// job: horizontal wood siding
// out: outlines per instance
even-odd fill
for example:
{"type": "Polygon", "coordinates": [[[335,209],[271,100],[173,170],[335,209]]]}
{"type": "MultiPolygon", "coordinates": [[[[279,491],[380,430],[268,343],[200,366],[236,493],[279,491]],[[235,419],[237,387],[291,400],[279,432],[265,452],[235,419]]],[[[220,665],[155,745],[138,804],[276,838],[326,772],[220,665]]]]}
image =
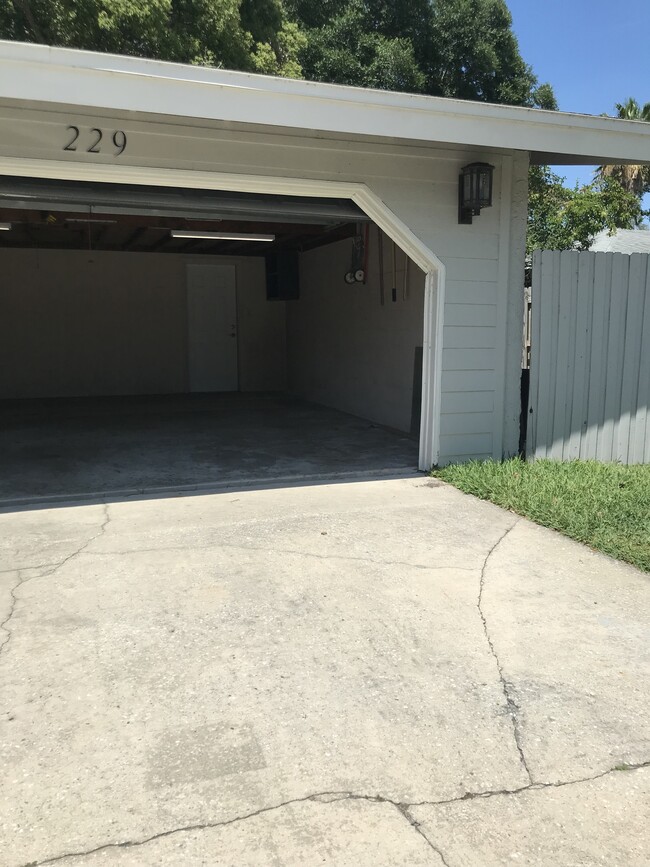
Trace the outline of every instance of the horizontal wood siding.
{"type": "Polygon", "coordinates": [[[471,375],[465,370],[444,370],[442,376],[442,390],[444,394],[470,392],[485,391],[494,392],[494,370],[474,370],[470,371],[471,375]]]}
{"type": "Polygon", "coordinates": [[[445,458],[447,463],[454,461],[458,461],[462,459],[481,458],[490,454],[492,450],[492,433],[484,433],[482,434],[463,434],[441,435],[441,453],[445,458]]]}
{"type": "Polygon", "coordinates": [[[461,304],[447,303],[445,306],[445,326],[495,326],[497,318],[497,307],[493,304],[461,304]]]}
{"type": "MultiPolygon", "coordinates": [[[[486,457],[492,453],[493,441],[497,356],[496,352],[497,288],[495,283],[466,280],[462,281],[449,280],[445,310],[442,388],[441,440],[441,463],[486,457]]],[[[485,270],[491,273],[493,269],[490,261],[480,261],[485,270]]]]}
{"type": "Polygon", "coordinates": [[[447,268],[441,410],[441,464],[477,458],[486,458],[492,456],[498,424],[495,409],[498,403],[496,389],[503,386],[498,369],[500,362],[497,344],[499,289],[499,224],[501,200],[498,213],[496,208],[488,211],[493,231],[486,231],[486,223],[477,221],[469,231],[460,235],[461,245],[453,244],[439,252],[447,268]]]}

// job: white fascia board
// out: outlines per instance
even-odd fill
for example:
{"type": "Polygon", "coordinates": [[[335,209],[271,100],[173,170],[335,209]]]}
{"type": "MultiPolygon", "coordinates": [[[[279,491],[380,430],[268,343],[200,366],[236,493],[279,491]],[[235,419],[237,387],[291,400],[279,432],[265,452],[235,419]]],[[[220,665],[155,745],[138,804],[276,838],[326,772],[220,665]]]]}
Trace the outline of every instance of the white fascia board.
{"type": "Polygon", "coordinates": [[[650,163],[650,124],[613,119],[309,82],[45,46],[0,41],[0,98],[52,105],[61,105],[250,124],[360,136],[374,136],[423,142],[456,144],[558,155],[577,164],[628,162],[650,163]]]}

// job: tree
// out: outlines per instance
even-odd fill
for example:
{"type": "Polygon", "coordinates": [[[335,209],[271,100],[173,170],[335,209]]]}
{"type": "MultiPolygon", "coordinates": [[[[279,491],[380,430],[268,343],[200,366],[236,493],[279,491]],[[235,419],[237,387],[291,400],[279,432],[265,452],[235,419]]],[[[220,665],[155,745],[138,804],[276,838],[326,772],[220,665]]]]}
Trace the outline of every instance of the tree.
{"type": "Polygon", "coordinates": [[[0,38],[148,57],[179,62],[208,65],[298,77],[302,72],[297,56],[305,41],[297,26],[288,20],[281,0],[73,0],[5,0],[0,6],[0,38]]]}
{"type": "Polygon", "coordinates": [[[588,185],[571,189],[564,187],[563,178],[552,172],[548,166],[532,166],[529,175],[529,205],[527,247],[529,253],[534,249],[575,250],[588,250],[599,231],[608,230],[611,234],[618,228],[632,229],[640,225],[644,215],[639,198],[625,189],[612,177],[605,176],[588,185]]]}
{"type": "Polygon", "coordinates": [[[423,93],[449,97],[553,108],[557,107],[550,85],[538,86],[532,69],[522,60],[512,28],[512,19],[504,0],[287,0],[288,13],[306,33],[307,43],[300,55],[306,77],[314,80],[423,93]]]}
{"type": "Polygon", "coordinates": [[[424,92],[426,88],[426,76],[416,58],[413,36],[420,27],[426,30],[429,13],[429,0],[413,0],[413,3],[357,0],[325,0],[321,3],[314,0],[288,0],[289,13],[306,33],[307,41],[299,57],[307,79],[343,84],[413,92],[424,92]]]}
{"type": "MultiPolygon", "coordinates": [[[[596,171],[596,176],[600,178],[609,177],[614,178],[626,190],[640,197],[646,193],[650,192],[650,166],[644,165],[609,165],[599,167],[596,171]]],[[[626,120],[650,122],[650,103],[646,103],[642,108],[634,98],[630,98],[624,103],[617,103],[615,107],[617,111],[617,117],[626,120]]]]}
{"type": "Polygon", "coordinates": [[[433,5],[433,35],[428,72],[428,91],[435,95],[518,105],[532,104],[532,93],[537,81],[531,69],[522,59],[512,27],[512,18],[504,0],[437,0],[433,5]]]}
{"type": "Polygon", "coordinates": [[[532,106],[549,111],[556,111],[560,109],[552,87],[549,83],[544,83],[534,87],[531,93],[532,106]]]}

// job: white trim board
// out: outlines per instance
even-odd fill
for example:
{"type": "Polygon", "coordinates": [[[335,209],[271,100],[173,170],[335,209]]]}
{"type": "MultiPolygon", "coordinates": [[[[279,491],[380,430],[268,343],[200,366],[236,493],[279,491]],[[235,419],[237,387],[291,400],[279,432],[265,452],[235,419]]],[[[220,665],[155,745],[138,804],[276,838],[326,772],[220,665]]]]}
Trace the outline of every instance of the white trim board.
{"type": "Polygon", "coordinates": [[[423,343],[422,404],[418,465],[420,470],[426,471],[439,462],[443,333],[446,269],[441,261],[376,194],[364,184],[322,180],[123,166],[83,164],[50,160],[24,160],[12,158],[0,158],[0,174],[11,176],[188,188],[329,198],[350,198],[425,272],[423,343]]]}
{"type": "Polygon", "coordinates": [[[495,389],[495,424],[493,434],[493,459],[498,461],[503,458],[506,387],[506,366],[509,278],[509,273],[511,262],[510,246],[512,199],[513,161],[512,157],[504,156],[501,161],[499,244],[498,270],[497,333],[495,345],[498,353],[497,372],[497,383],[495,389]]]}
{"type": "Polygon", "coordinates": [[[23,43],[0,41],[0,97],[22,104],[59,105],[143,112],[172,117],[187,117],[361,136],[378,136],[386,139],[461,144],[492,149],[519,150],[535,154],[536,159],[581,164],[633,162],[650,164],[650,128],[641,122],[367,89],[287,79],[23,43]]]}

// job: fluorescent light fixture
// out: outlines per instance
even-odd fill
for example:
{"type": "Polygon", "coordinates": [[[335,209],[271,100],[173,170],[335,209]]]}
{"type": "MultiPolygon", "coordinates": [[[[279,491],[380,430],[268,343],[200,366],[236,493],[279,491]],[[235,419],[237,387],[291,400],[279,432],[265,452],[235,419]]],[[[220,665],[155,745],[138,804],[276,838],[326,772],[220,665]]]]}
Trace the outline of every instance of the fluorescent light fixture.
{"type": "Polygon", "coordinates": [[[264,242],[273,242],[276,236],[272,234],[253,234],[237,233],[215,232],[201,232],[194,230],[171,230],[171,237],[176,238],[206,240],[226,240],[241,241],[264,242]]]}
{"type": "Polygon", "coordinates": [[[0,223],[0,231],[8,231],[12,229],[12,224],[10,223],[0,223]]]}
{"type": "Polygon", "coordinates": [[[100,224],[102,225],[107,224],[114,224],[118,221],[111,219],[82,218],[70,218],[66,217],[64,222],[73,223],[100,224]]]}

